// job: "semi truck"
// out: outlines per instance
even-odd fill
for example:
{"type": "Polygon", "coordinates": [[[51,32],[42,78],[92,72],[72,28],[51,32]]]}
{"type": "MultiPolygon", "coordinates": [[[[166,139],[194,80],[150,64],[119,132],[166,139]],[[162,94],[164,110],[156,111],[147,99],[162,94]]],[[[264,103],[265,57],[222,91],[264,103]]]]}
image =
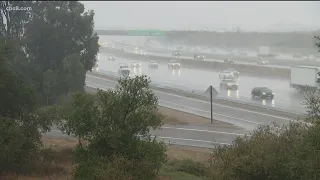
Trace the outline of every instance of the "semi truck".
{"type": "Polygon", "coordinates": [[[313,88],[320,89],[320,69],[319,67],[311,66],[292,66],[291,68],[290,83],[290,87],[298,90],[302,90],[303,87],[308,86],[311,88],[313,88]]]}

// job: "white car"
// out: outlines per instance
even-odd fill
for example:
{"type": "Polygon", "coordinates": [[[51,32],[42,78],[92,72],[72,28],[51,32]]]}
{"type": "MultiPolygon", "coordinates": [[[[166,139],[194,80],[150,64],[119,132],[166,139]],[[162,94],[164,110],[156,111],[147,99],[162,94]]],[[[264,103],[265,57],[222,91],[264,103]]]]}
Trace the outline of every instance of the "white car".
{"type": "Polygon", "coordinates": [[[234,90],[238,90],[238,85],[235,81],[231,80],[224,80],[220,82],[220,89],[234,90]]]}
{"type": "Polygon", "coordinates": [[[265,60],[261,60],[257,61],[257,64],[260,65],[269,65],[271,63],[269,61],[265,60]]]}
{"type": "Polygon", "coordinates": [[[114,44],[107,44],[107,47],[111,48],[115,48],[114,44]]]}
{"type": "Polygon", "coordinates": [[[229,71],[225,70],[221,72],[220,71],[219,78],[222,80],[234,80],[236,77],[232,71],[229,71]]]}
{"type": "Polygon", "coordinates": [[[128,65],[123,64],[121,65],[120,66],[118,70],[118,75],[121,76],[128,77],[130,74],[130,69],[128,65]]]}
{"type": "Polygon", "coordinates": [[[137,62],[134,62],[131,64],[131,68],[132,67],[136,68],[141,67],[141,63],[137,62]]]}
{"type": "Polygon", "coordinates": [[[110,61],[115,61],[116,59],[116,57],[111,55],[110,55],[106,58],[110,61]]]}
{"type": "Polygon", "coordinates": [[[157,69],[158,67],[158,63],[155,61],[149,61],[148,67],[150,68],[154,68],[157,69]]]}
{"type": "Polygon", "coordinates": [[[141,50],[142,49],[138,47],[134,47],[133,49],[133,53],[138,54],[140,54],[141,50]]]}
{"type": "Polygon", "coordinates": [[[139,54],[142,55],[146,55],[146,52],[144,50],[140,50],[139,54]]]}
{"type": "Polygon", "coordinates": [[[237,77],[239,77],[240,73],[240,72],[233,68],[229,68],[224,71],[229,71],[233,72],[233,74],[237,77]]]}
{"type": "Polygon", "coordinates": [[[174,60],[171,60],[168,64],[168,68],[176,69],[180,69],[180,63],[174,60]]]}

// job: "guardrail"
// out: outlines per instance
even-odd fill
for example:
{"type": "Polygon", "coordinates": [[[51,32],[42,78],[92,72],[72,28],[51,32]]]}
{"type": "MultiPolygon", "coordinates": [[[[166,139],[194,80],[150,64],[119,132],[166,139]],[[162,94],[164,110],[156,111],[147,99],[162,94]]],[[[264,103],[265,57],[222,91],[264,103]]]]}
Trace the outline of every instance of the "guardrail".
{"type": "MultiPolygon", "coordinates": [[[[305,114],[301,113],[293,112],[289,110],[282,109],[271,107],[261,105],[252,103],[243,102],[243,101],[224,98],[218,97],[213,100],[213,102],[219,104],[229,106],[242,107],[246,109],[258,112],[263,111],[269,113],[275,114],[289,118],[294,119],[299,117],[300,119],[305,117],[305,114]]],[[[209,102],[210,100],[211,99],[203,94],[197,94],[179,89],[171,87],[167,87],[152,83],[151,86],[152,89],[155,90],[168,93],[181,95],[185,97],[197,99],[209,102]]],[[[107,78],[111,80],[117,81],[119,77],[119,76],[116,75],[112,73],[108,74],[108,75],[96,72],[91,72],[87,74],[103,78],[107,78]]]]}

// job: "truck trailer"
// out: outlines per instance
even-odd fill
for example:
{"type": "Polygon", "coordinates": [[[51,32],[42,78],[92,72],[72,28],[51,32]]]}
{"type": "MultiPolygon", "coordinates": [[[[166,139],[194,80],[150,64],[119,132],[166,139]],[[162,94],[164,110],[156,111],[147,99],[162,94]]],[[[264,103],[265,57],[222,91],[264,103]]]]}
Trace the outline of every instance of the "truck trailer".
{"type": "Polygon", "coordinates": [[[319,67],[311,66],[294,66],[292,67],[291,68],[290,83],[290,87],[295,89],[300,90],[304,87],[309,86],[310,88],[314,88],[319,89],[320,87],[320,69],[319,67]]]}

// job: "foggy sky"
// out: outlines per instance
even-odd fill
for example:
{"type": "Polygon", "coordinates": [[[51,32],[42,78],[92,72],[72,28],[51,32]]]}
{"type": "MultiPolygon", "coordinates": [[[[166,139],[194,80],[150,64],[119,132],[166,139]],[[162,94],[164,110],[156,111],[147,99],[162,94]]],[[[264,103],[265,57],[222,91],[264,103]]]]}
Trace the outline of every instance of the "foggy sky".
{"type": "Polygon", "coordinates": [[[152,2],[134,1],[130,2],[120,1],[87,1],[82,2],[87,10],[91,9],[95,11],[95,29],[113,29],[117,28],[128,29],[132,28],[139,29],[206,29],[218,31],[232,30],[238,27],[242,30],[247,31],[283,31],[306,30],[314,30],[320,28],[320,24],[317,18],[320,14],[319,10],[320,2],[294,1],[251,1],[240,1],[236,2],[228,1],[184,1],[156,1],[152,2]]]}

